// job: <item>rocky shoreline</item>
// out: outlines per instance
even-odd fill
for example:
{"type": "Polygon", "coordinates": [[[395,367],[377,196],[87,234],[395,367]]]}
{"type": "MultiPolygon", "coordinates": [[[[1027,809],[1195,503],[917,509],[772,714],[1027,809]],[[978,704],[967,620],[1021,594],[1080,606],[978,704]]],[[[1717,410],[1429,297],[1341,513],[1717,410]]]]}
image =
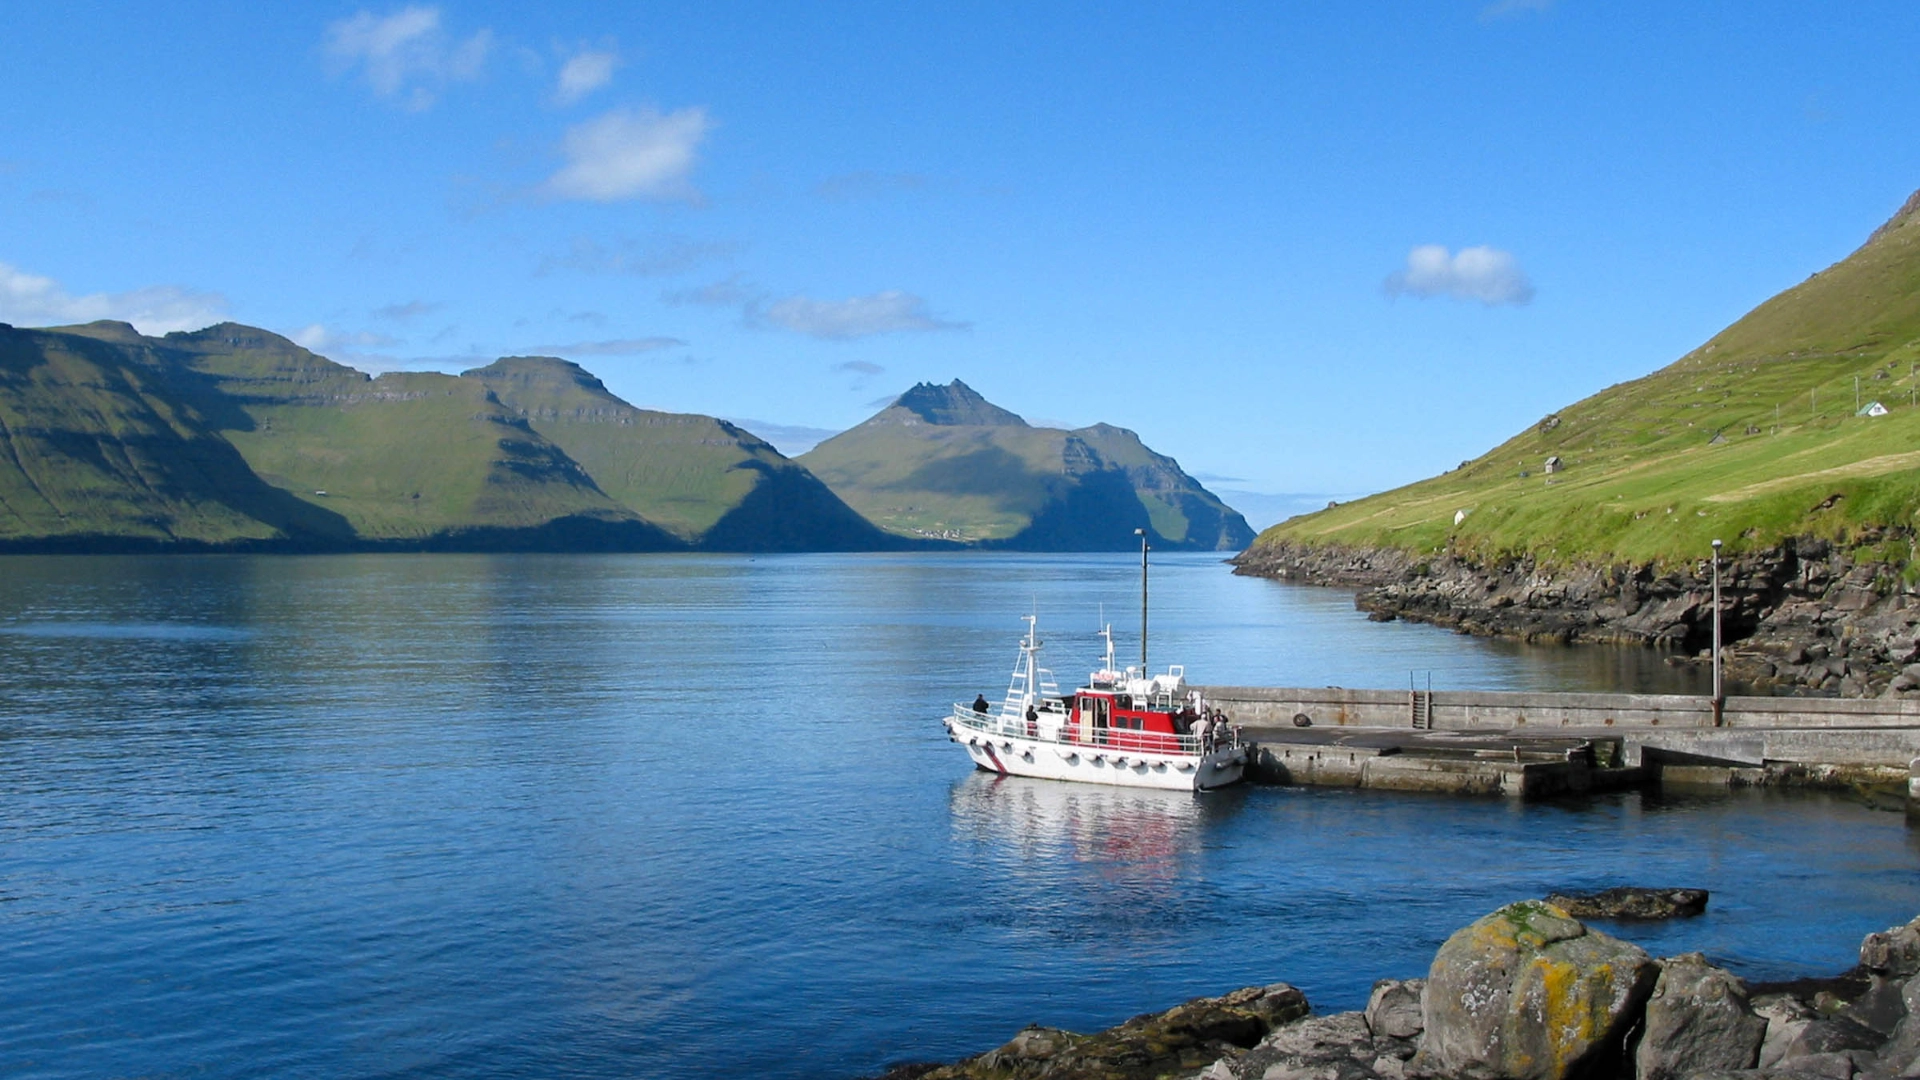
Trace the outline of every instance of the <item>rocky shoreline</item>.
{"type": "Polygon", "coordinates": [[[1637,946],[1589,928],[1554,903],[1531,900],[1507,905],[1453,934],[1437,952],[1426,979],[1378,981],[1364,1010],[1316,1016],[1298,988],[1282,983],[1192,1001],[1089,1035],[1031,1026],[1002,1047],[956,1063],[897,1065],[882,1080],[1602,1080],[1876,1080],[1920,1076],[1920,919],[1865,938],[1856,969],[1832,979],[1749,985],[1696,952],[1657,960],[1637,946]]]}
{"type": "MultiPolygon", "coordinates": [[[[1706,558],[1682,567],[1647,564],[1547,566],[1528,556],[1489,564],[1448,552],[1424,555],[1400,549],[1311,546],[1283,541],[1257,545],[1232,560],[1237,574],[1356,589],[1356,605],[1378,620],[1402,618],[1475,634],[1554,642],[1640,645],[1668,650],[1677,662],[1700,662],[1712,639],[1711,565],[1706,558]]],[[[1915,538],[1911,530],[1868,530],[1842,544],[1815,538],[1792,539],[1778,546],[1722,559],[1721,616],[1726,678],[1764,691],[1854,697],[1920,696],[1920,597],[1903,572],[1912,562],[1915,538]]]]}

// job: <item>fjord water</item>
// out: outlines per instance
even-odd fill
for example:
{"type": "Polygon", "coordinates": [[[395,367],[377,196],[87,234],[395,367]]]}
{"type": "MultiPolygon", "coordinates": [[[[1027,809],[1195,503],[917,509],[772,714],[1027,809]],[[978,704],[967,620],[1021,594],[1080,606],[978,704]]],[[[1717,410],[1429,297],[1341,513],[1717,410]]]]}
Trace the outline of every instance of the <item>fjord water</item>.
{"type": "MultiPolygon", "coordinates": [[[[7,558],[0,567],[0,1072],[10,1076],[852,1077],[903,1059],[948,1059],[997,1045],[1028,1021],[1088,1030],[1198,994],[1286,979],[1324,1008],[1356,1008],[1374,977],[1419,975],[1445,934],[1501,903],[1555,889],[1651,882],[1714,889],[1707,916],[1669,925],[1611,928],[1661,954],[1698,948],[1754,978],[1820,974],[1850,966],[1860,935],[1920,913],[1920,852],[1900,816],[1833,796],[1604,797],[1534,805],[1355,792],[1243,788],[1196,797],[1007,779],[974,772],[936,724],[950,701],[1003,692],[1024,612],[1039,611],[1050,663],[1066,682],[1091,666],[1099,605],[1137,656],[1136,558],[1008,555],[7,558]]],[[[1439,687],[1688,690],[1687,676],[1643,652],[1520,648],[1361,617],[1345,594],[1233,577],[1213,556],[1157,560],[1152,655],[1204,682],[1404,687],[1411,676],[1439,687]]]]}

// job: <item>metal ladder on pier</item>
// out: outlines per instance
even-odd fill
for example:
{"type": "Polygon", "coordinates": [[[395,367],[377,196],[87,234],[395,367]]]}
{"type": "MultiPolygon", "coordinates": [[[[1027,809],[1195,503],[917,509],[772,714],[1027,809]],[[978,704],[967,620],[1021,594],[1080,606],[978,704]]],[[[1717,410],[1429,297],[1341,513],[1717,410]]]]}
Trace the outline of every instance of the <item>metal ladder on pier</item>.
{"type": "Polygon", "coordinates": [[[1426,687],[1424,691],[1417,687],[1414,671],[1409,672],[1410,717],[1411,727],[1418,730],[1429,730],[1433,728],[1432,711],[1432,674],[1430,670],[1426,674],[1426,687]]]}

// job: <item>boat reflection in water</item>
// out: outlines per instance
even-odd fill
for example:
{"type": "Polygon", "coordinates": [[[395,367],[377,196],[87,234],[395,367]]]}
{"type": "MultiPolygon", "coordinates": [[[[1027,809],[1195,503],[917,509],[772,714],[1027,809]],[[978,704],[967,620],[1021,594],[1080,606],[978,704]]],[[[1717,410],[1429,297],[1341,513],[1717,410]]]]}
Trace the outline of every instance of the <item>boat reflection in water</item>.
{"type": "Polygon", "coordinates": [[[1183,864],[1201,854],[1207,834],[1236,812],[1243,802],[1242,792],[1229,790],[1198,796],[1190,792],[1097,785],[1061,784],[1049,780],[975,772],[954,785],[950,802],[956,840],[985,845],[1024,877],[1035,870],[1050,878],[1065,874],[1113,879],[1172,881],[1183,875],[1183,864]]]}

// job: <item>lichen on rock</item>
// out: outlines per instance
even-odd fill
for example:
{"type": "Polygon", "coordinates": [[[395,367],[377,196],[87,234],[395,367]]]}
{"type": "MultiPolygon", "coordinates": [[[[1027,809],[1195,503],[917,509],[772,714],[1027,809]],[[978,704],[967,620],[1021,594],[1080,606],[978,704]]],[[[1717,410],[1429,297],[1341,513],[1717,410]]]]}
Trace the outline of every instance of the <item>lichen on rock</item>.
{"type": "Polygon", "coordinates": [[[1583,1076],[1618,1058],[1625,1037],[1658,972],[1651,958],[1638,947],[1587,928],[1559,908],[1538,900],[1507,905],[1451,936],[1433,960],[1425,996],[1425,1040],[1414,1068],[1450,1077],[1520,1080],[1555,1080],[1583,1076]]]}

